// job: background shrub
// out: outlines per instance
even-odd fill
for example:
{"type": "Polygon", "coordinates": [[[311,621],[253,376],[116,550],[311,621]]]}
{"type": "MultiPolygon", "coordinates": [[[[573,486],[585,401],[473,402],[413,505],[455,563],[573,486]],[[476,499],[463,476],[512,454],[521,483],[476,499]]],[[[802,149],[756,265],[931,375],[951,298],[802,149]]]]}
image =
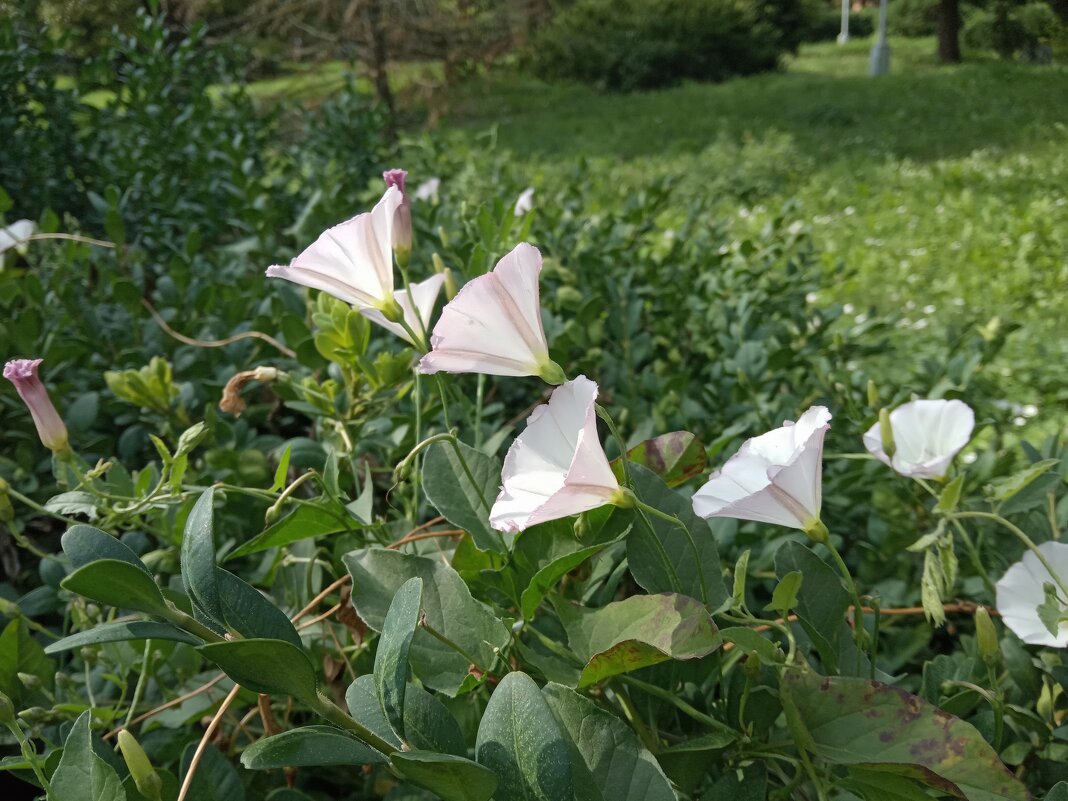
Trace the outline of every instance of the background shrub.
{"type": "Polygon", "coordinates": [[[620,91],[665,87],[687,79],[709,81],[775,69],[784,54],[795,51],[806,29],[806,15],[801,0],[608,0],[580,0],[557,15],[531,42],[529,61],[537,76],[552,79],[572,79],[620,91]]]}
{"type": "Polygon", "coordinates": [[[887,25],[890,34],[899,36],[914,37],[930,36],[935,34],[936,28],[937,0],[891,0],[888,10],[887,25]]]}

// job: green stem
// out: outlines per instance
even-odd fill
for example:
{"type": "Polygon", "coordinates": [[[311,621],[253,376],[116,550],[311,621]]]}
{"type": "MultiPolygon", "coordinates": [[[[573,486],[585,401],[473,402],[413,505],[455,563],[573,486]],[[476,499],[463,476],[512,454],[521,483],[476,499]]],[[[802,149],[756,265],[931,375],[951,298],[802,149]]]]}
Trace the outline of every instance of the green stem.
{"type": "Polygon", "coordinates": [[[799,750],[801,761],[810,779],[813,783],[817,794],[818,801],[827,801],[827,795],[822,781],[819,777],[806,751],[802,746],[799,750]]]}
{"type": "Polygon", "coordinates": [[[431,626],[424,620],[420,620],[420,626],[436,639],[465,658],[471,666],[475,667],[484,674],[489,674],[493,672],[482,665],[472,656],[459,645],[431,626]]]}
{"type": "Polygon", "coordinates": [[[616,686],[612,691],[621,707],[625,716],[635,730],[645,747],[654,755],[660,750],[660,742],[644,723],[630,698],[625,688],[616,686]]]}
{"type": "Polygon", "coordinates": [[[314,707],[316,712],[329,721],[342,728],[352,732],[369,746],[388,756],[398,751],[397,747],[375,734],[345,713],[320,691],[316,696],[317,703],[314,707]]]}
{"type": "Polygon", "coordinates": [[[863,605],[859,596],[853,577],[840,553],[829,537],[824,544],[830,552],[846,584],[854,605],[854,639],[859,650],[864,650],[868,639],[863,616],[863,605]]]}
{"type": "Polygon", "coordinates": [[[677,694],[656,685],[645,682],[630,675],[623,674],[618,677],[623,683],[645,692],[669,703],[676,707],[679,711],[697,721],[715,730],[727,732],[736,735],[737,733],[732,727],[700,711],[680,698],[677,694]]]}
{"type": "Polygon", "coordinates": [[[620,450],[620,460],[624,476],[624,484],[629,487],[632,487],[630,474],[626,456],[627,452],[626,442],[622,437],[612,417],[605,407],[596,403],[595,408],[598,417],[603,420],[608,428],[611,435],[617,442],[620,450]]]}
{"type": "Polygon", "coordinates": [[[992,598],[996,597],[996,585],[982,563],[978,550],[973,540],[959,521],[951,518],[951,522],[954,526],[965,548],[970,564],[983,581],[986,588],[992,598]]]}
{"type": "Polygon", "coordinates": [[[145,641],[144,651],[142,661],[141,668],[125,721],[122,728],[129,729],[130,722],[141,699],[146,681],[150,663],[152,640],[150,639],[145,641]]]}
{"type": "Polygon", "coordinates": [[[225,638],[221,636],[189,615],[171,605],[171,612],[166,617],[169,621],[191,633],[210,643],[224,642],[225,638]]]}
{"type": "Polygon", "coordinates": [[[994,513],[980,512],[955,512],[949,518],[954,519],[970,518],[991,520],[998,523],[1015,535],[1036,557],[1056,583],[1063,594],[1063,598],[1068,599],[1068,587],[1030,537],[1021,529],[1000,515],[994,513]]]}
{"type": "Polygon", "coordinates": [[[8,728],[19,743],[20,749],[23,756],[29,763],[38,781],[45,793],[48,800],[54,798],[54,793],[38,762],[38,756],[35,750],[24,734],[17,720],[12,720],[7,723],[8,728]]]}

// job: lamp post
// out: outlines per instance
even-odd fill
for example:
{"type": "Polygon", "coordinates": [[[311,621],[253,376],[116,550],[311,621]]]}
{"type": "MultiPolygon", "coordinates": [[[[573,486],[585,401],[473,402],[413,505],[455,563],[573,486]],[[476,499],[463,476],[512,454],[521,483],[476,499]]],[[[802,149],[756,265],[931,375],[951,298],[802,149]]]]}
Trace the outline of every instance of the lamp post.
{"type": "Polygon", "coordinates": [[[874,77],[888,74],[890,63],[890,50],[887,38],[887,14],[888,0],[880,0],[877,40],[873,46],[870,55],[869,74],[874,77]]]}
{"type": "Polygon", "coordinates": [[[841,7],[841,30],[837,37],[837,42],[839,45],[844,44],[849,41],[849,22],[850,0],[842,0],[841,7]]]}

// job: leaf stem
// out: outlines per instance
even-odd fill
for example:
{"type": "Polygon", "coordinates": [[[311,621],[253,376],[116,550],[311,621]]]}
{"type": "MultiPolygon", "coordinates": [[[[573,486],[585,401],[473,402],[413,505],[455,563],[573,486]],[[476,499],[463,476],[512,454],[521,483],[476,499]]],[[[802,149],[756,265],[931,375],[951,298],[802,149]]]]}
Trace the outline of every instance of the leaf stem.
{"type": "Polygon", "coordinates": [[[999,514],[976,511],[970,512],[956,512],[950,515],[950,519],[956,519],[969,518],[990,520],[1001,525],[1015,535],[1036,557],[1057,584],[1063,594],[1063,598],[1068,600],[1068,587],[1030,537],[1021,529],[999,514]]]}

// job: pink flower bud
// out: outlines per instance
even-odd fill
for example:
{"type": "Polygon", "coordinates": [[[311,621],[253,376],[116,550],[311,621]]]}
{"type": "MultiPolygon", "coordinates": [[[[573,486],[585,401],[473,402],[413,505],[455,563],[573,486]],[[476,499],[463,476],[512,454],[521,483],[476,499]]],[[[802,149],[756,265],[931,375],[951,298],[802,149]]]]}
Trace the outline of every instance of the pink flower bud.
{"type": "Polygon", "coordinates": [[[42,444],[54,452],[68,450],[67,430],[38,375],[38,368],[43,359],[18,359],[7,362],[2,375],[13,383],[18,393],[29,410],[36,426],[42,444]]]}
{"type": "Polygon", "coordinates": [[[412,248],[412,228],[410,200],[405,191],[407,172],[402,169],[392,169],[384,172],[383,177],[387,187],[396,187],[401,193],[403,197],[401,204],[396,208],[392,233],[392,245],[402,269],[407,266],[407,261],[412,248]]]}

